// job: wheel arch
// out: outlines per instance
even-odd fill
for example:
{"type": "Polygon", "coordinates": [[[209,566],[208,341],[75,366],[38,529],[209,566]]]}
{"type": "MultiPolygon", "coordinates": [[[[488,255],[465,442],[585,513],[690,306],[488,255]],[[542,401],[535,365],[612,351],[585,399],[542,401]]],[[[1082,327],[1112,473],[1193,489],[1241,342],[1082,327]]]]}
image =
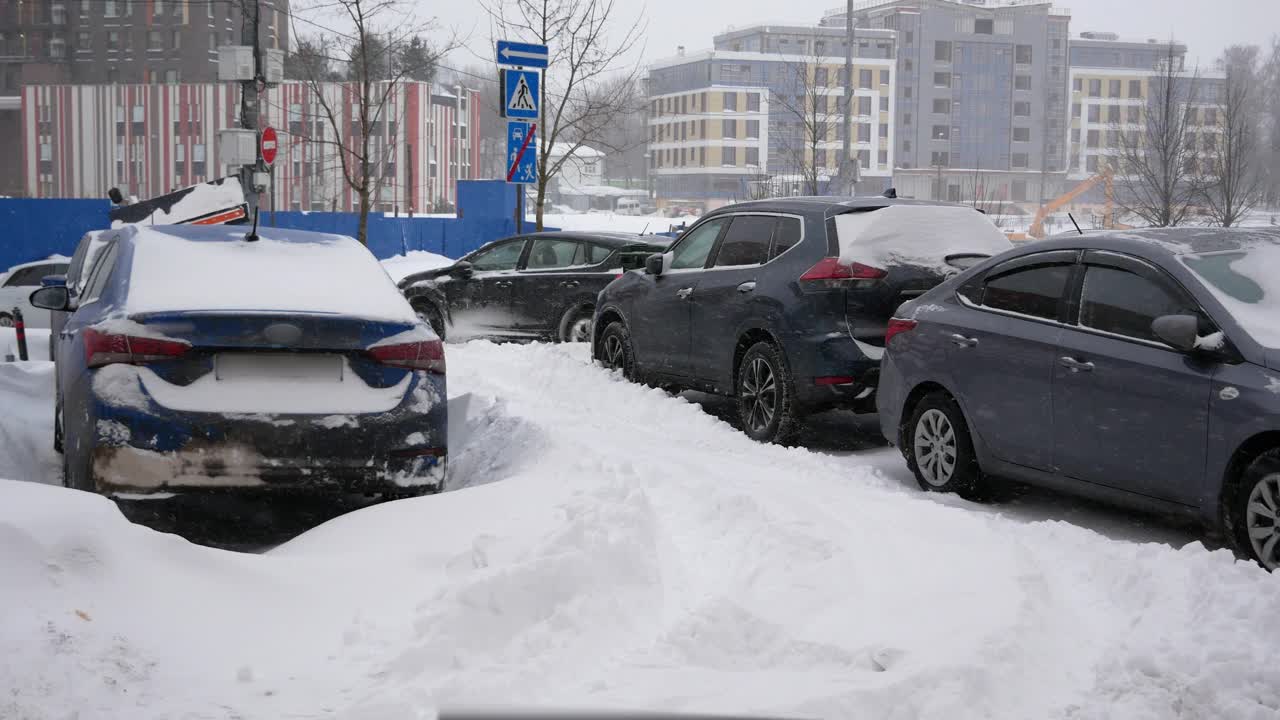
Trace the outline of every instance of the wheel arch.
{"type": "Polygon", "coordinates": [[[1232,454],[1224,469],[1217,498],[1218,505],[1214,514],[1220,529],[1230,530],[1233,519],[1229,517],[1228,509],[1232,506],[1245,472],[1251,463],[1262,454],[1270,450],[1280,448],[1280,430],[1267,430],[1256,433],[1241,443],[1232,454]]]}
{"type": "Polygon", "coordinates": [[[927,380],[919,383],[912,388],[904,401],[896,432],[896,442],[899,447],[905,447],[904,435],[906,427],[914,413],[917,405],[927,396],[935,392],[943,392],[955,401],[965,416],[966,423],[969,427],[971,439],[974,435],[972,424],[968,422],[968,414],[954,393],[944,385],[934,380],[927,380]]]}
{"type": "Polygon", "coordinates": [[[731,371],[729,386],[731,396],[736,395],[740,366],[743,358],[748,350],[754,345],[760,342],[767,342],[777,348],[782,355],[784,362],[790,363],[785,352],[785,347],[775,333],[762,327],[755,326],[740,331],[734,349],[730,367],[731,371]]]}
{"type": "Polygon", "coordinates": [[[591,344],[593,357],[598,358],[599,341],[606,327],[613,322],[621,322],[625,326],[630,326],[622,312],[615,306],[609,305],[599,310],[598,321],[593,324],[592,331],[592,340],[591,344]]]}

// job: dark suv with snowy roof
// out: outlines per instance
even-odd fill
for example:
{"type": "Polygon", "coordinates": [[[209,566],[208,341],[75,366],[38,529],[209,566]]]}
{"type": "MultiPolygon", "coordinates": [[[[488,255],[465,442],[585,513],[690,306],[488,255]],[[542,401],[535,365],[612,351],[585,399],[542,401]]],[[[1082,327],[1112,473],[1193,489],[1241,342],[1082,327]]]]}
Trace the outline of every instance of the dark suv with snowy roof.
{"type": "Polygon", "coordinates": [[[755,201],[724,207],[703,217],[662,254],[650,256],[643,271],[630,272],[609,285],[597,298],[592,347],[596,358],[636,380],[735,396],[742,427],[753,439],[783,443],[791,439],[803,415],[839,406],[871,412],[886,327],[896,308],[978,261],[1012,246],[984,215],[969,207],[884,197],[852,198],[815,197],[755,201]]]}

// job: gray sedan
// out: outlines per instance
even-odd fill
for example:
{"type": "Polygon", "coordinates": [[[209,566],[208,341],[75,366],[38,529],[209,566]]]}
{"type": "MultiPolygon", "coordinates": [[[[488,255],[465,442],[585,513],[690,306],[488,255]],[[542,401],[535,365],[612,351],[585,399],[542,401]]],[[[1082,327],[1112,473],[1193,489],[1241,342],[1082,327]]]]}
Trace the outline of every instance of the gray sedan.
{"type": "Polygon", "coordinates": [[[1280,232],[1272,229],[1151,229],[1062,237],[1012,250],[974,267],[899,308],[889,326],[877,401],[884,435],[901,449],[922,489],[983,496],[988,476],[1006,477],[1143,509],[1189,516],[1271,570],[1280,565],[1280,232]]]}

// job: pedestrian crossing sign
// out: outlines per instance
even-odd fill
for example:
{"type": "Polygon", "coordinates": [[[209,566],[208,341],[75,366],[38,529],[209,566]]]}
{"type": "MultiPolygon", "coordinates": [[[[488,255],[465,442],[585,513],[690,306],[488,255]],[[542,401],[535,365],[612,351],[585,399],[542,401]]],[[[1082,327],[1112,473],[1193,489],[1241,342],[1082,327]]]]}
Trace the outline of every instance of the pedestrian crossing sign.
{"type": "Polygon", "coordinates": [[[525,119],[538,120],[540,99],[539,90],[539,71],[533,70],[502,69],[503,117],[514,119],[525,119]]]}

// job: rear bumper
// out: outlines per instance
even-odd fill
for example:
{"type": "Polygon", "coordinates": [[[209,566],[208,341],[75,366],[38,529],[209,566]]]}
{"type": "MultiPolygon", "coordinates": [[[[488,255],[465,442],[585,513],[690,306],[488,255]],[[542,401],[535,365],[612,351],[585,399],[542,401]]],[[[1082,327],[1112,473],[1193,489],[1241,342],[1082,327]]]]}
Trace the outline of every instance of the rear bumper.
{"type": "Polygon", "coordinates": [[[792,368],[798,403],[805,412],[814,412],[834,408],[849,408],[861,412],[873,412],[879,372],[879,360],[870,358],[845,331],[792,336],[788,356],[792,368]]]}
{"type": "Polygon", "coordinates": [[[160,406],[139,385],[136,392],[125,393],[127,403],[94,396],[90,406],[91,424],[82,438],[68,438],[94,488],[105,494],[145,495],[228,490],[265,492],[304,491],[345,493],[422,494],[443,489],[447,464],[447,402],[444,376],[416,371],[402,402],[388,412],[338,415],[234,414],[177,411],[160,406]]]}

